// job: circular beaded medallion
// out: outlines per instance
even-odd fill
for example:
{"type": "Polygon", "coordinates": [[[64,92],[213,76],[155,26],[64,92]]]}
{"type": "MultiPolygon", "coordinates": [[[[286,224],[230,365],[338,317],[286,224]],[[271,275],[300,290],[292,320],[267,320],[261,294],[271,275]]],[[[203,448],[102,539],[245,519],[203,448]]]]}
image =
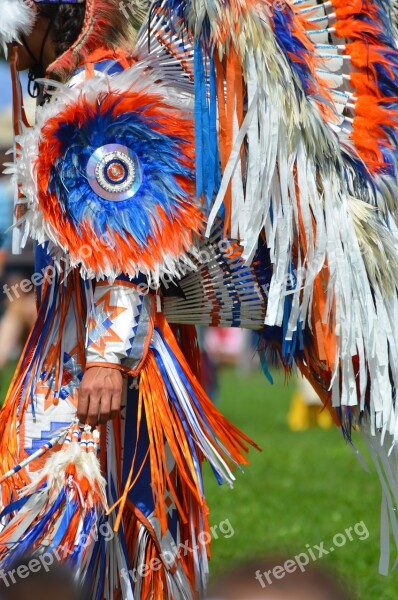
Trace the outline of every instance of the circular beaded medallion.
{"type": "Polygon", "coordinates": [[[92,189],[103,199],[115,201],[121,201],[129,198],[135,195],[139,188],[142,180],[140,166],[136,155],[128,147],[117,144],[108,144],[97,149],[91,156],[87,165],[87,174],[89,183],[92,189]]]}

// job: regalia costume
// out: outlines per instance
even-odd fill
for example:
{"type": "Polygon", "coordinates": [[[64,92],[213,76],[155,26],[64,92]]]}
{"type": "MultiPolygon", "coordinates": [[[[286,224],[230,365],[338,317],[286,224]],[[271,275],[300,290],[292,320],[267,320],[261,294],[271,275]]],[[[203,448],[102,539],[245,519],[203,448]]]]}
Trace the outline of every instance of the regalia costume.
{"type": "MultiPolygon", "coordinates": [[[[29,236],[38,242],[38,315],[1,413],[1,512],[0,557],[4,568],[29,549],[56,552],[90,588],[92,598],[201,598],[208,574],[209,530],[201,467],[207,459],[220,483],[233,484],[233,467],[244,464],[251,441],[220,415],[201,387],[194,325],[245,327],[259,331],[261,362],[268,377],[267,358],[274,355],[288,372],[295,362],[331,411],[348,440],[353,427],[362,429],[383,482],[383,524],[390,520],[398,542],[395,508],[398,498],[396,389],[398,384],[398,281],[397,178],[398,58],[394,3],[387,0],[282,0],[155,0],[146,10],[142,3],[130,9],[132,29],[139,30],[129,50],[106,46],[110,13],[121,9],[116,0],[86,0],[84,26],[78,39],[49,69],[46,82],[47,100],[38,108],[34,127],[26,127],[15,81],[17,135],[12,170],[17,188],[15,225],[20,246],[29,236]],[[81,376],[92,365],[114,366],[129,379],[121,414],[99,432],[74,422],[81,376]],[[116,534],[106,541],[99,529],[107,522],[116,534]]],[[[33,26],[38,0],[6,0],[0,27],[3,42],[17,40],[33,26]]],[[[384,554],[381,570],[389,568],[384,554]]]]}

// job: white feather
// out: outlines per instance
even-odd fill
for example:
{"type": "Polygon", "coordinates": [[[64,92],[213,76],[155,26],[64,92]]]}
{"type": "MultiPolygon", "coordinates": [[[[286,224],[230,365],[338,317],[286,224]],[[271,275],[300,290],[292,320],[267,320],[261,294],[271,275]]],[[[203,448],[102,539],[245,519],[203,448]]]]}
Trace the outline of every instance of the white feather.
{"type": "Polygon", "coordinates": [[[27,35],[32,31],[35,20],[35,9],[23,0],[1,0],[0,39],[0,44],[3,48],[6,55],[7,55],[7,44],[8,44],[14,41],[20,41],[21,35],[27,35]]]}

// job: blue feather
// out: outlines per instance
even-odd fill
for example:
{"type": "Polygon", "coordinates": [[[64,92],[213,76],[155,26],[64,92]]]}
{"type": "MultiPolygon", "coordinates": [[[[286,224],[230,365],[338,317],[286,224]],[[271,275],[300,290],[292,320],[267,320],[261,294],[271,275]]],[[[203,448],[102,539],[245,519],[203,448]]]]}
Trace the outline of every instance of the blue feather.
{"type": "Polygon", "coordinates": [[[145,106],[139,111],[115,115],[113,109],[116,103],[107,110],[100,104],[88,113],[86,119],[79,125],[61,122],[55,136],[60,145],[60,155],[53,166],[50,180],[49,191],[57,196],[62,207],[72,221],[78,232],[89,223],[96,234],[100,237],[117,233],[124,238],[130,233],[139,245],[145,244],[149,235],[156,236],[159,224],[158,207],[162,208],[171,220],[182,202],[187,196],[175,177],[181,176],[194,180],[194,170],[183,164],[185,159],[184,150],[187,142],[170,133],[166,133],[166,123],[163,131],[159,131],[150,118],[144,114],[145,106]],[[142,170],[142,182],[136,194],[131,198],[116,202],[104,199],[97,195],[88,182],[86,168],[90,157],[98,148],[108,144],[120,144],[126,146],[136,153],[142,170]]]}

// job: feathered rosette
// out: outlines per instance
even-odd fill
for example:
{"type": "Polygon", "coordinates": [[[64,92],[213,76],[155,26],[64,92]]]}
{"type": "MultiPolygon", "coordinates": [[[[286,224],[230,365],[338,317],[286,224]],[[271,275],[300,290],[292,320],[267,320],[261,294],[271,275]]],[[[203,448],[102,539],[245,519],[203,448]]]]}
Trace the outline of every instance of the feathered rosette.
{"type": "Polygon", "coordinates": [[[184,261],[185,253],[193,248],[195,235],[199,232],[202,217],[194,199],[194,128],[191,108],[178,99],[168,97],[172,93],[157,80],[156,74],[147,72],[143,63],[119,75],[98,75],[73,89],[59,88],[54,99],[38,112],[36,127],[22,136],[23,155],[18,166],[24,174],[23,190],[31,209],[26,216],[28,232],[40,242],[49,241],[65,253],[73,266],[78,265],[85,277],[115,277],[122,272],[134,277],[141,272],[157,282],[166,273],[174,277],[178,271],[178,262],[184,261]]]}

